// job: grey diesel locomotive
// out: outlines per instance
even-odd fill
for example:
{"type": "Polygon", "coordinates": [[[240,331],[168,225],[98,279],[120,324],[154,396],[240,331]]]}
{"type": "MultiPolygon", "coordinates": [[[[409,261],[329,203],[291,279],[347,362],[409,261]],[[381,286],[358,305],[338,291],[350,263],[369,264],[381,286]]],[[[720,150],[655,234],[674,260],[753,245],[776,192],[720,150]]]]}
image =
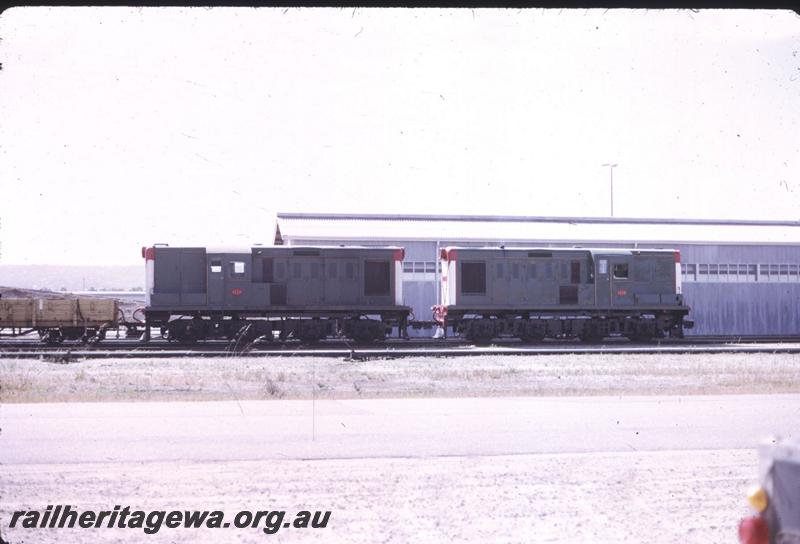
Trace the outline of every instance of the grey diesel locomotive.
{"type": "Polygon", "coordinates": [[[270,340],[296,338],[309,343],[335,334],[364,342],[381,339],[394,328],[404,336],[410,309],[402,304],[402,261],[405,250],[395,247],[253,247],[246,250],[210,249],[199,247],[174,247],[157,245],[141,250],[146,263],[145,339],[149,339],[150,326],[161,327],[162,336],[185,343],[208,338],[242,338],[270,340]]]}
{"type": "Polygon", "coordinates": [[[435,307],[435,318],[444,326],[475,341],[487,341],[500,336],[511,336],[527,341],[538,341],[547,337],[562,338],[579,338],[586,341],[599,341],[608,336],[621,335],[640,342],[665,335],[682,337],[684,327],[689,328],[694,324],[686,318],[689,311],[681,296],[680,252],[672,250],[644,250],[561,248],[485,248],[449,247],[441,250],[442,270],[441,283],[442,305],[435,307]]]}

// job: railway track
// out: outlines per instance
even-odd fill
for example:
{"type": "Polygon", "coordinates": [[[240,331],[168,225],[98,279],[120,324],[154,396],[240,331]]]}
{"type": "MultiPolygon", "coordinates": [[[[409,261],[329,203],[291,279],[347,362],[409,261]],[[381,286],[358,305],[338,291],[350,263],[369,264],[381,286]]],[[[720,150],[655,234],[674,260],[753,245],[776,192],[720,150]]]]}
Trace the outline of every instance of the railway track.
{"type": "Polygon", "coordinates": [[[565,340],[546,341],[536,344],[524,344],[516,340],[499,341],[490,345],[478,346],[460,339],[392,339],[380,344],[353,344],[348,342],[333,340],[312,344],[302,344],[298,342],[274,343],[261,343],[254,345],[234,345],[226,341],[208,341],[188,346],[156,339],[148,343],[123,339],[107,339],[96,345],[86,346],[79,343],[46,346],[33,339],[0,340],[0,358],[36,358],[62,360],[93,358],[164,358],[242,356],[258,357],[275,356],[314,356],[359,359],[423,356],[446,357],[485,355],[609,354],[724,353],[800,353],[800,337],[708,337],[679,339],[662,339],[646,344],[633,343],[625,339],[611,339],[599,344],[588,344],[565,340]]]}

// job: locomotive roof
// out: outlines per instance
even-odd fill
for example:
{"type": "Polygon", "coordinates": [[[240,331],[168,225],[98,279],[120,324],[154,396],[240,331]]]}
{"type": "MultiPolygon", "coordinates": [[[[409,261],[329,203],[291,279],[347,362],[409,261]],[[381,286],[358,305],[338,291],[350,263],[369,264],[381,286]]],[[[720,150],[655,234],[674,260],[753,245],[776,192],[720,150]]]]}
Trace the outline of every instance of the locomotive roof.
{"type": "Polygon", "coordinates": [[[210,254],[241,254],[250,253],[256,249],[266,249],[287,251],[300,249],[321,250],[331,251],[337,249],[383,250],[393,250],[404,249],[399,246],[380,245],[370,246],[343,244],[335,246],[329,245],[268,245],[236,246],[214,245],[204,247],[201,245],[178,245],[174,246],[166,244],[158,244],[152,247],[160,248],[179,249],[203,249],[210,254]]]}
{"type": "Polygon", "coordinates": [[[536,251],[541,252],[569,252],[580,251],[589,252],[593,254],[622,254],[626,255],[631,254],[645,253],[649,254],[656,253],[673,254],[678,249],[668,249],[660,248],[656,249],[642,248],[598,248],[594,247],[590,248],[576,246],[574,247],[557,247],[527,246],[519,247],[515,246],[511,247],[485,246],[481,247],[469,246],[447,246],[442,249],[449,250],[453,249],[456,250],[469,251],[473,250],[486,251],[509,252],[509,251],[530,252],[536,251]]]}

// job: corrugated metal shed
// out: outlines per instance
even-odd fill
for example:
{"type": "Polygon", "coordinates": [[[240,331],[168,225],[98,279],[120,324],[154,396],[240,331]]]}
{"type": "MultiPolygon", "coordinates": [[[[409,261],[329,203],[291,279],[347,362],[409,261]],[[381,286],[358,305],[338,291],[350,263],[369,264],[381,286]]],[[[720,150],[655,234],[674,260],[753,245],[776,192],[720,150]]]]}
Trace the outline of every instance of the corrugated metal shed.
{"type": "Polygon", "coordinates": [[[575,244],[604,242],[662,244],[747,244],[770,245],[800,244],[800,222],[764,221],[685,220],[620,218],[457,216],[403,216],[279,213],[277,217],[276,243],[292,243],[296,240],[321,239],[334,241],[361,240],[456,241],[527,242],[533,240],[544,243],[561,243],[568,241],[575,244]]]}

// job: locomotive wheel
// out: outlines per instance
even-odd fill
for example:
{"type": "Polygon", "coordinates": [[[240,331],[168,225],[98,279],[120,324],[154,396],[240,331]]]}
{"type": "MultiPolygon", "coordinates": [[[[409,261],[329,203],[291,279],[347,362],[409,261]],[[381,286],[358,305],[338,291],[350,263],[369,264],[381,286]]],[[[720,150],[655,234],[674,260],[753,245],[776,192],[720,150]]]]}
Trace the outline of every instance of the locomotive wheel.
{"type": "Polygon", "coordinates": [[[351,324],[350,336],[357,342],[366,343],[373,342],[385,338],[385,331],[383,327],[383,323],[375,320],[354,320],[351,324]]]}
{"type": "Polygon", "coordinates": [[[192,344],[205,337],[204,322],[200,319],[193,319],[189,320],[178,320],[170,322],[168,326],[168,335],[170,340],[174,339],[180,343],[192,344]]]}
{"type": "Polygon", "coordinates": [[[242,340],[248,342],[253,342],[257,340],[261,342],[270,342],[273,340],[272,325],[263,321],[258,321],[254,320],[245,326],[249,327],[243,332],[242,340]]]}
{"type": "Polygon", "coordinates": [[[301,322],[298,326],[295,332],[295,336],[303,343],[315,343],[321,341],[326,335],[325,325],[318,321],[312,320],[311,321],[301,322]]]}
{"type": "Polygon", "coordinates": [[[655,334],[655,324],[648,322],[642,322],[636,324],[633,331],[627,335],[630,341],[637,342],[648,342],[652,340],[655,334]]]}
{"type": "Polygon", "coordinates": [[[521,323],[518,332],[518,337],[522,342],[531,343],[537,343],[543,341],[546,336],[546,330],[545,326],[532,322],[521,323]]]}
{"type": "Polygon", "coordinates": [[[471,341],[477,344],[489,344],[495,335],[495,326],[491,319],[477,319],[468,322],[465,329],[465,336],[471,341]]]}
{"type": "Polygon", "coordinates": [[[545,340],[545,336],[542,334],[526,334],[528,333],[519,335],[520,340],[525,343],[539,343],[545,340]]]}
{"type": "Polygon", "coordinates": [[[467,338],[472,342],[476,344],[490,344],[495,335],[491,335],[493,334],[479,333],[474,332],[467,334],[467,338]]]}
{"type": "Polygon", "coordinates": [[[591,324],[584,327],[583,331],[580,333],[579,337],[582,342],[591,343],[601,343],[605,337],[605,333],[601,332],[599,327],[593,324],[591,324]]]}

